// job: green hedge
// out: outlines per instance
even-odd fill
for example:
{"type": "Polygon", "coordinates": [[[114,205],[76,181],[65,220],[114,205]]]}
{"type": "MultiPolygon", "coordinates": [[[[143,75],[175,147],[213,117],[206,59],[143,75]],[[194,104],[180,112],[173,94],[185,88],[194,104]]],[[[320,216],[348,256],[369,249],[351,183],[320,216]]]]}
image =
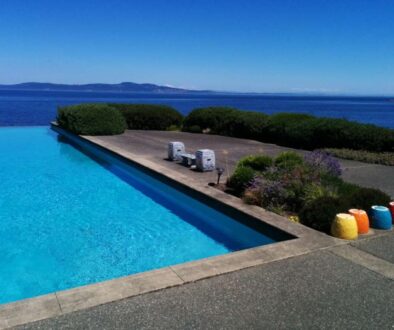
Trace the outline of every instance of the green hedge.
{"type": "Polygon", "coordinates": [[[163,105],[141,104],[109,104],[110,106],[120,110],[126,121],[129,129],[144,130],[165,130],[175,127],[173,126],[180,127],[182,123],[183,117],[178,111],[171,107],[163,105]]]}
{"type": "Polygon", "coordinates": [[[280,113],[269,116],[258,112],[243,111],[226,107],[207,107],[193,110],[184,120],[183,130],[196,132],[208,129],[210,133],[236,137],[253,139],[265,142],[269,142],[291,147],[313,150],[319,148],[348,148],[357,150],[386,151],[394,151],[394,130],[380,127],[373,125],[354,122],[343,119],[321,118],[305,114],[280,113]]]}
{"type": "Polygon", "coordinates": [[[58,110],[57,121],[60,126],[76,134],[89,135],[114,135],[123,133],[126,127],[126,123],[122,115],[114,108],[104,104],[82,104],[63,107],[59,107],[58,110]]]}
{"type": "Polygon", "coordinates": [[[209,130],[209,133],[244,138],[258,139],[261,134],[261,127],[267,126],[268,120],[268,116],[262,113],[247,111],[240,111],[234,108],[226,107],[210,107],[206,108],[201,108],[193,110],[189,115],[185,117],[183,124],[183,130],[194,133],[205,130],[209,130]]]}
{"type": "Polygon", "coordinates": [[[186,131],[198,132],[197,127],[201,130],[209,129],[211,133],[217,134],[228,135],[228,133],[225,129],[223,119],[233,118],[237,110],[232,108],[226,107],[210,107],[206,108],[201,108],[193,110],[188,116],[186,116],[183,122],[183,130],[186,131]]]}
{"type": "Polygon", "coordinates": [[[329,148],[347,148],[359,150],[384,151],[392,150],[394,147],[394,130],[384,128],[369,124],[363,124],[342,119],[328,118],[320,118],[308,115],[292,114],[275,114],[270,117],[269,125],[266,128],[266,134],[271,141],[293,147],[306,149],[329,148]]]}

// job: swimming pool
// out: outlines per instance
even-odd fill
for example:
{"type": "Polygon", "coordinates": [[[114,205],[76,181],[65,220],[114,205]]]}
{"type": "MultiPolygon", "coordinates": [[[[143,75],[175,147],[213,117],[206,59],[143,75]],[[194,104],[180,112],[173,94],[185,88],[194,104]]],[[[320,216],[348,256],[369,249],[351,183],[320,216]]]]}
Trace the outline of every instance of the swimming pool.
{"type": "Polygon", "coordinates": [[[0,128],[0,303],[4,303],[136,273],[275,242],[286,237],[250,227],[218,211],[111,155],[87,145],[78,148],[48,128],[40,127],[23,128],[0,128]]]}

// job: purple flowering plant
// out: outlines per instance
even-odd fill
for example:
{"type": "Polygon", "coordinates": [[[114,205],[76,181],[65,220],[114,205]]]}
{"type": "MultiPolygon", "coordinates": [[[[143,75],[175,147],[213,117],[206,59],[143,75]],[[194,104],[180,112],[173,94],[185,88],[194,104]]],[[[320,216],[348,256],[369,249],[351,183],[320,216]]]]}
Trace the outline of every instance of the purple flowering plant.
{"type": "Polygon", "coordinates": [[[339,161],[330,154],[324,151],[320,150],[316,150],[307,154],[304,158],[305,163],[312,169],[318,172],[324,172],[330,175],[338,177],[342,174],[342,170],[339,161]]]}

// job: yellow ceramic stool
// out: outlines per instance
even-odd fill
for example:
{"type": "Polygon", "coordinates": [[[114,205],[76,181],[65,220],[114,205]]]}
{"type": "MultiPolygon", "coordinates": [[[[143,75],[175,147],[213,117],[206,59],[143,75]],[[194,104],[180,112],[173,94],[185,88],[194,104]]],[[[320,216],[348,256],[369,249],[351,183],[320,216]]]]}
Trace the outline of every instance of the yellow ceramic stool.
{"type": "Polygon", "coordinates": [[[358,236],[358,228],[356,220],[353,215],[348,214],[344,213],[341,213],[337,214],[335,219],[332,223],[331,228],[331,234],[335,237],[343,239],[352,240],[357,238],[358,236]]]}

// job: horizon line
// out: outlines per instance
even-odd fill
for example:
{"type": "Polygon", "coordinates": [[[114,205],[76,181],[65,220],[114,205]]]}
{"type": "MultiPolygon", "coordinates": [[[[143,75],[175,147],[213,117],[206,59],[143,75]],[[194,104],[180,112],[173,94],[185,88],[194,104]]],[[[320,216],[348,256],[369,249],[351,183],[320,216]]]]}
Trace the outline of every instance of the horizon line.
{"type": "MultiPolygon", "coordinates": [[[[25,82],[11,83],[0,83],[0,87],[9,87],[26,84],[46,84],[72,86],[82,86],[99,84],[102,85],[117,85],[129,83],[139,85],[153,85],[158,87],[179,90],[184,90],[185,92],[202,93],[238,94],[270,95],[281,94],[301,95],[318,96],[332,96],[355,97],[386,97],[390,98],[394,97],[394,94],[376,93],[352,92],[343,92],[326,90],[326,91],[317,89],[315,90],[309,88],[304,91],[300,90],[300,91],[293,90],[277,91],[243,91],[223,90],[201,89],[197,89],[177,86],[169,84],[162,84],[149,82],[139,83],[141,82],[124,81],[113,83],[96,82],[82,83],[65,83],[42,81],[23,81],[25,82]]],[[[129,91],[119,91],[119,93],[142,93],[144,92],[129,91]]],[[[72,92],[72,90],[59,90],[57,91],[72,92]]],[[[100,91],[103,92],[117,92],[115,91],[100,91]]],[[[93,91],[79,91],[82,92],[95,92],[93,91]]],[[[36,89],[24,89],[32,91],[36,89]]]]}

